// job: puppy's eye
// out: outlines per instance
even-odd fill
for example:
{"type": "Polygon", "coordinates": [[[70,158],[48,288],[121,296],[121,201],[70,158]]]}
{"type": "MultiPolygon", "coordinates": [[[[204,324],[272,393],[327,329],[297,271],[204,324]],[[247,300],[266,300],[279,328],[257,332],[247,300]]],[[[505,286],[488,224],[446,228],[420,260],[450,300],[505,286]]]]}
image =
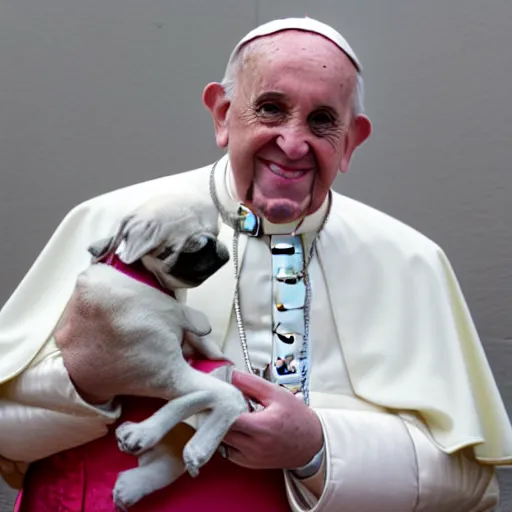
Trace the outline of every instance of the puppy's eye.
{"type": "Polygon", "coordinates": [[[199,251],[207,245],[208,241],[208,237],[203,235],[189,239],[183,248],[181,252],[188,253],[194,253],[199,251]]]}
{"type": "Polygon", "coordinates": [[[169,246],[165,248],[163,252],[158,255],[157,258],[161,260],[165,260],[166,259],[173,254],[174,250],[173,247],[169,246]]]}

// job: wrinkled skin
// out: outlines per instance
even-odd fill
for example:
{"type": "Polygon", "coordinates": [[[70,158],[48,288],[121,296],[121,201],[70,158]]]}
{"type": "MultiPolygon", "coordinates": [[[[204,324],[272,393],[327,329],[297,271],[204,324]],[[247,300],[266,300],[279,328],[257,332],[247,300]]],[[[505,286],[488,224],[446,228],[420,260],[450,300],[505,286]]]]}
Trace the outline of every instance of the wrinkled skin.
{"type": "Polygon", "coordinates": [[[339,48],[319,35],[295,31],[287,31],[255,41],[255,52],[249,54],[238,77],[234,97],[229,102],[220,84],[209,84],[204,91],[203,99],[213,116],[217,143],[220,147],[227,147],[233,169],[237,195],[248,207],[275,223],[290,222],[316,210],[320,207],[339,171],[346,172],[353,152],[370,134],[371,126],[366,116],[353,117],[352,93],[356,82],[356,71],[352,63],[339,48]]]}
{"type": "MultiPolygon", "coordinates": [[[[255,41],[255,51],[250,53],[239,73],[233,98],[227,99],[221,84],[211,83],[204,89],[203,100],[213,117],[217,146],[228,149],[238,198],[254,211],[274,223],[284,223],[298,220],[320,208],[338,172],[347,172],[353,152],[371,133],[371,124],[365,116],[354,116],[352,94],[356,80],[356,71],[352,63],[338,47],[320,35],[298,31],[289,30],[255,41]]],[[[307,463],[321,448],[323,441],[322,427],[316,414],[283,388],[247,374],[235,373],[233,383],[243,392],[264,406],[261,412],[243,414],[235,423],[225,440],[229,447],[230,459],[241,465],[253,468],[294,468],[307,463]]]]}

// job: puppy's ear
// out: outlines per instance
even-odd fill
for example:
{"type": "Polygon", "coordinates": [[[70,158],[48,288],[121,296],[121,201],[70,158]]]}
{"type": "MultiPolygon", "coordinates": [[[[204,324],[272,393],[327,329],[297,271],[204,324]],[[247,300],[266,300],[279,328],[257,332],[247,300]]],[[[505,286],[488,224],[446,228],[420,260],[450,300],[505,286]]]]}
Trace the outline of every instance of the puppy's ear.
{"type": "Polygon", "coordinates": [[[119,257],[125,264],[130,264],[138,260],[161,244],[161,226],[159,222],[155,220],[150,220],[138,219],[135,217],[130,217],[123,222],[122,233],[122,238],[125,244],[123,249],[119,257]]]}
{"type": "Polygon", "coordinates": [[[115,236],[110,237],[99,240],[91,245],[88,250],[93,256],[93,261],[96,262],[102,259],[111,252],[116,250],[120,243],[123,238],[123,234],[125,229],[126,224],[131,220],[131,215],[123,219],[121,223],[115,236]]]}
{"type": "Polygon", "coordinates": [[[109,237],[97,241],[90,245],[88,248],[89,253],[93,256],[95,261],[101,260],[105,256],[112,250],[114,245],[115,237],[109,237]]]}

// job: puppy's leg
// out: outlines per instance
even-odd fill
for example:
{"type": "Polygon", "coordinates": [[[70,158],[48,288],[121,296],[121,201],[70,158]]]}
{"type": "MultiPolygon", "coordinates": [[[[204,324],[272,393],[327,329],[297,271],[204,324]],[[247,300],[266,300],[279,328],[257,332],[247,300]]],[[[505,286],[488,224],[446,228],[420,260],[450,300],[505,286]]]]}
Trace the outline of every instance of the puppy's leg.
{"type": "Polygon", "coordinates": [[[157,490],[168,486],[184,473],[185,469],[182,461],[180,457],[175,455],[170,448],[163,443],[160,443],[151,450],[145,453],[139,457],[139,467],[134,468],[120,473],[116,481],[113,491],[113,499],[116,506],[122,510],[126,510],[146,496],[157,490]]]}
{"type": "Polygon", "coordinates": [[[174,399],[163,406],[147,419],[139,423],[126,422],[117,427],[116,433],[119,449],[124,452],[137,455],[142,453],[159,443],[166,434],[180,422],[189,417],[211,407],[215,400],[214,393],[210,390],[204,390],[191,393],[174,399]]]}
{"type": "Polygon", "coordinates": [[[222,352],[218,346],[211,337],[207,336],[203,337],[200,337],[195,334],[191,332],[186,332],[185,337],[186,341],[194,350],[208,359],[213,360],[221,360],[226,359],[222,352]]]}
{"type": "Polygon", "coordinates": [[[183,457],[186,469],[193,476],[197,475],[200,467],[207,463],[213,455],[222,441],[228,431],[240,414],[248,410],[247,404],[242,394],[234,388],[232,393],[223,393],[217,396],[216,403],[212,410],[208,413],[204,422],[202,422],[194,435],[187,444],[183,452],[183,457]]]}
{"type": "Polygon", "coordinates": [[[184,304],[178,303],[180,307],[182,315],[182,328],[187,331],[189,331],[199,336],[205,336],[211,332],[211,326],[208,319],[205,314],[199,311],[184,304]]]}
{"type": "MultiPolygon", "coordinates": [[[[227,364],[218,367],[209,373],[209,375],[213,376],[224,382],[231,384],[232,380],[233,365],[227,364]]],[[[247,405],[248,411],[261,411],[264,407],[260,404],[256,402],[252,399],[248,397],[245,398],[247,405]]]]}

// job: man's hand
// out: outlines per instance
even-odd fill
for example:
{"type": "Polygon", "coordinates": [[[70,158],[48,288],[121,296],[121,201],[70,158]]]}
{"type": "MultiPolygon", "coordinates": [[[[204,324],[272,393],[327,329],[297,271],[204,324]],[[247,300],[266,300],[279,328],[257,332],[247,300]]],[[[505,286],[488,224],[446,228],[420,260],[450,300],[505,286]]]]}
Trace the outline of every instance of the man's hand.
{"type": "Polygon", "coordinates": [[[223,442],[228,446],[228,458],[238,465],[256,469],[293,469],[307,464],[321,448],[323,444],[323,433],[321,424],[315,412],[303,403],[301,399],[282,387],[244,372],[233,371],[232,383],[248,397],[261,404],[265,408],[259,412],[242,413],[225,437],[223,442]]]}

